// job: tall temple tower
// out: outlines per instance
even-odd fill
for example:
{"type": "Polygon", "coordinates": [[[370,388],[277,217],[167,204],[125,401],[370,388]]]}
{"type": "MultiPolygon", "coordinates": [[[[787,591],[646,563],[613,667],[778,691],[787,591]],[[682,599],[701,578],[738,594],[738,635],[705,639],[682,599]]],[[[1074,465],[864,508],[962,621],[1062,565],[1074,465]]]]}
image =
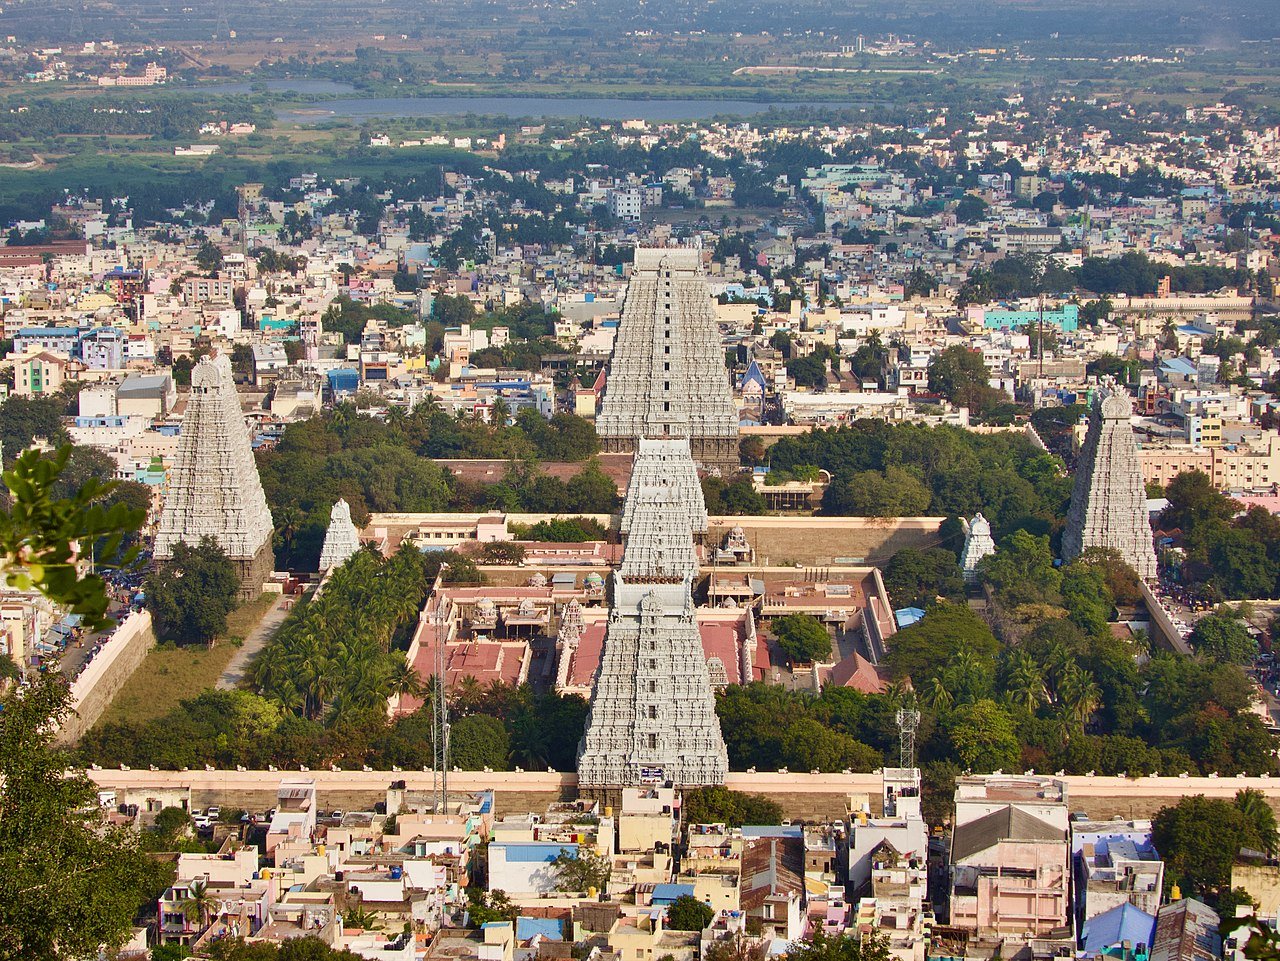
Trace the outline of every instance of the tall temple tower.
{"type": "Polygon", "coordinates": [[[692,248],[637,248],[596,427],[606,451],[632,451],[640,438],[688,438],[694,460],[704,468],[728,471],[738,468],[738,415],[724,361],[709,289],[700,267],[700,252],[692,248]]]}
{"type": "Polygon", "coordinates": [[[174,464],[170,471],[154,551],[157,561],[170,559],[177,543],[198,544],[203,537],[212,536],[236,565],[242,597],[256,597],[274,565],[272,549],[273,522],[264,495],[234,381],[229,356],[203,357],[192,370],[191,389],[174,464]]]}
{"type": "Polygon", "coordinates": [[[1071,561],[1090,548],[1113,548],[1144,579],[1154,579],[1158,573],[1151,528],[1145,503],[1146,497],[1137,446],[1130,423],[1132,405],[1124,393],[1112,393],[1095,402],[1090,412],[1090,422],[1078,462],[1069,512],[1062,542],[1063,560],[1071,561]]]}
{"type": "Polygon", "coordinates": [[[319,571],[322,575],[340,566],[360,549],[359,535],[351,516],[350,505],[340,497],[331,510],[331,518],[322,547],[319,563],[319,571]]]}
{"type": "Polygon", "coordinates": [[[672,782],[679,786],[723,785],[728,769],[727,751],[719,726],[709,673],[696,621],[691,589],[698,570],[693,536],[706,530],[705,507],[691,458],[689,440],[640,440],[624,509],[627,536],[621,568],[614,576],[612,607],[578,761],[579,784],[584,790],[604,792],[649,783],[672,782]]]}
{"type": "Polygon", "coordinates": [[[977,585],[979,578],[978,565],[983,558],[995,553],[996,549],[992,535],[990,524],[980,511],[968,523],[968,527],[960,559],[960,564],[965,582],[970,586],[977,585]]]}

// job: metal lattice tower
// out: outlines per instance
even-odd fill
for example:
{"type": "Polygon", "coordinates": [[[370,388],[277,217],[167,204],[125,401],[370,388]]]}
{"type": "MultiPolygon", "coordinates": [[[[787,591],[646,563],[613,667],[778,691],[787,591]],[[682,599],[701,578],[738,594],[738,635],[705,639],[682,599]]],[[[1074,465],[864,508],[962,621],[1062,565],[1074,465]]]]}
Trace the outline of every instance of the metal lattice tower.
{"type": "MultiPolygon", "coordinates": [[[[433,788],[435,809],[438,814],[447,813],[448,797],[447,779],[451,761],[450,754],[446,667],[446,623],[442,598],[437,590],[436,597],[435,626],[436,632],[433,671],[435,686],[432,710],[433,760],[433,788]]],[[[443,565],[437,581],[437,589],[443,577],[443,565]]]]}
{"type": "Polygon", "coordinates": [[[898,708],[896,719],[900,735],[900,767],[906,769],[915,768],[915,738],[921,716],[920,712],[914,708],[908,707],[898,708]]]}
{"type": "Polygon", "coordinates": [[[226,0],[217,0],[216,7],[216,14],[215,37],[226,41],[230,40],[231,32],[229,25],[226,6],[226,0]]]}
{"type": "Polygon", "coordinates": [[[84,4],[83,0],[73,0],[68,11],[68,36],[76,40],[84,40],[86,33],[83,11],[84,4]]]}

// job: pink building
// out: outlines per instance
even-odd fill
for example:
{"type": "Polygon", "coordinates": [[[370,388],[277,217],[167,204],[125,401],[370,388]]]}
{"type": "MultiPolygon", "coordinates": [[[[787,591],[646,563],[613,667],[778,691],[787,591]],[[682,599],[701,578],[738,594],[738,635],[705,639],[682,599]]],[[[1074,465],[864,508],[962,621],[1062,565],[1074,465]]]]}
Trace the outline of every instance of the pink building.
{"type": "Polygon", "coordinates": [[[1027,957],[1073,941],[1070,906],[1069,835],[1065,783],[1044,777],[992,775],[958,778],[955,827],[952,839],[951,927],[968,932],[970,941],[997,946],[1003,958],[1027,957]]]}

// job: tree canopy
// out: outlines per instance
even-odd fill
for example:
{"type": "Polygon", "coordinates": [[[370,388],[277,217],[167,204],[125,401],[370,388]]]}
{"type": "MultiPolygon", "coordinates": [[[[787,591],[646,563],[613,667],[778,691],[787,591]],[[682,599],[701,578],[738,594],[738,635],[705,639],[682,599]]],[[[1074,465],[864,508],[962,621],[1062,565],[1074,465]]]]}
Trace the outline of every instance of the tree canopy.
{"type": "Polygon", "coordinates": [[[183,543],[175,545],[172,558],[153,570],[144,583],[148,607],[153,616],[156,634],[160,640],[183,644],[209,644],[226,631],[228,614],[234,609],[239,580],[234,564],[212,538],[206,536],[196,547],[183,543]]]}
{"type": "Polygon", "coordinates": [[[69,691],[57,674],[41,674],[28,688],[12,687],[0,697],[0,960],[39,961],[96,956],[100,946],[117,947],[129,936],[135,909],[167,884],[164,868],[141,851],[136,835],[124,828],[105,826],[93,782],[71,766],[69,755],[54,745],[55,726],[69,711],[69,691]]]}

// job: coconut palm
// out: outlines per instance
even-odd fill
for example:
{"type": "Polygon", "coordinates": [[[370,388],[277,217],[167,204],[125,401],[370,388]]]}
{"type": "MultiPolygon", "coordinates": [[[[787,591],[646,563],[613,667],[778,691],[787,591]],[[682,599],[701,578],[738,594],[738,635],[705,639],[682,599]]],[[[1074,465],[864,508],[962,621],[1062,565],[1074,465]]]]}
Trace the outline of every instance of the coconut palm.
{"type": "Polygon", "coordinates": [[[1029,714],[1034,714],[1037,709],[1047,698],[1043,674],[1028,653],[1024,651],[1016,651],[1011,657],[1007,666],[1005,685],[1006,696],[1010,703],[1019,706],[1029,714]]]}
{"type": "Polygon", "coordinates": [[[450,693],[450,698],[459,712],[464,714],[473,711],[483,702],[485,695],[484,689],[479,680],[471,675],[466,675],[457,682],[450,693]]]}
{"type": "Polygon", "coordinates": [[[954,696],[947,686],[945,679],[940,676],[934,676],[926,680],[921,689],[921,697],[924,704],[935,711],[940,712],[950,709],[955,703],[954,696]]]}
{"type": "Polygon", "coordinates": [[[1236,794],[1234,805],[1250,820],[1257,832],[1259,841],[1267,855],[1273,855],[1280,846],[1280,833],[1277,829],[1277,819],[1274,811],[1263,794],[1255,789],[1243,789],[1236,794]]]}
{"type": "Polygon", "coordinates": [[[1065,673],[1057,685],[1056,690],[1061,706],[1076,720],[1082,732],[1101,702],[1101,692],[1091,673],[1077,666],[1065,673]]]}
{"type": "Polygon", "coordinates": [[[194,916],[199,930],[203,930],[208,927],[210,918],[219,908],[219,902],[208,892],[207,883],[202,880],[196,880],[190,885],[187,898],[182,901],[180,907],[185,919],[190,923],[194,916]]]}
{"type": "Polygon", "coordinates": [[[401,696],[423,697],[426,693],[426,688],[417,670],[404,659],[400,659],[392,668],[389,678],[389,693],[401,696]]]}

